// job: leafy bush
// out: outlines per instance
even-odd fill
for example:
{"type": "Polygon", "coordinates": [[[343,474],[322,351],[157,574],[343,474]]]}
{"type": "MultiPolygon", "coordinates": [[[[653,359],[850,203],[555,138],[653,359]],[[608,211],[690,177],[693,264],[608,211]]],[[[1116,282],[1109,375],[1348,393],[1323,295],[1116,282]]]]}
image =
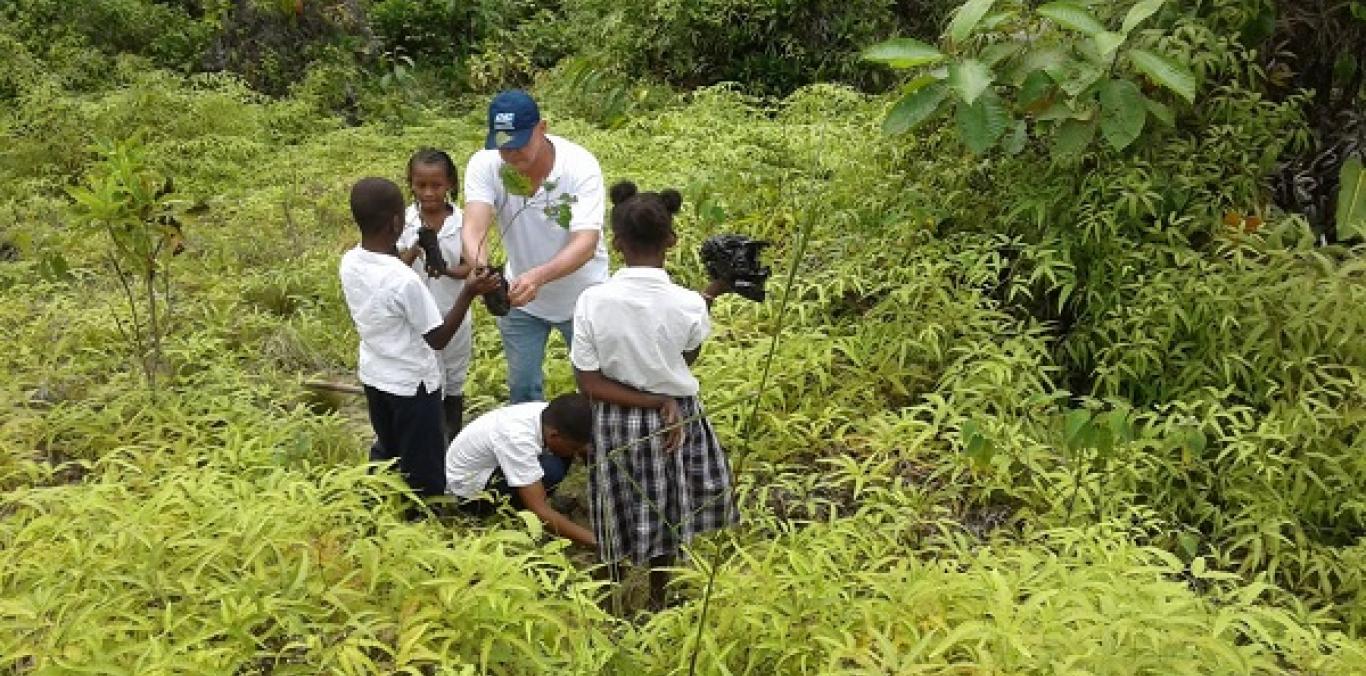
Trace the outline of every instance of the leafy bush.
{"type": "Polygon", "coordinates": [[[62,79],[76,87],[96,87],[102,83],[109,57],[124,53],[144,55],[163,68],[191,71],[198,67],[213,35],[214,25],[212,17],[198,18],[181,6],[144,0],[26,0],[0,6],[0,31],[21,39],[29,51],[56,69],[62,79]],[[81,54],[90,49],[103,59],[81,54]]]}
{"type": "MultiPolygon", "coordinates": [[[[1340,673],[1362,666],[1362,652],[1330,656],[1320,652],[1342,641],[1299,626],[1292,613],[1260,607],[1255,601],[1265,586],[1225,584],[1228,575],[1197,565],[1189,568],[1163,550],[1134,545],[1104,529],[1083,531],[1064,529],[1040,534],[1040,543],[1027,548],[991,545],[972,551],[953,541],[921,544],[921,556],[902,556],[908,514],[867,510],[859,516],[784,535],[771,545],[755,547],[725,565],[717,581],[716,606],[698,665],[703,673],[899,673],[914,670],[945,674],[970,669],[1020,673],[1054,673],[1059,664],[1090,673],[1273,673],[1289,667],[1340,673]],[[1222,585],[1213,602],[1198,599],[1181,579],[1187,577],[1222,585]]],[[[690,655],[678,638],[701,620],[695,608],[654,618],[637,639],[645,656],[626,669],[643,673],[685,673],[690,655]]],[[[688,582],[703,585],[706,575],[695,572],[688,582]]]]}
{"type": "Polygon", "coordinates": [[[375,41],[363,9],[357,0],[326,0],[322,1],[287,3],[271,2],[236,2],[223,16],[221,26],[205,59],[207,70],[227,70],[238,74],[255,89],[270,94],[283,94],[314,63],[348,64],[376,51],[375,41]]]}
{"type": "MultiPolygon", "coordinates": [[[[857,54],[867,43],[892,34],[906,25],[896,3],[888,0],[858,0],[854,2],[818,2],[709,0],[705,2],[681,3],[663,1],[620,3],[597,0],[563,0],[560,13],[528,22],[517,30],[517,41],[537,41],[538,36],[559,33],[568,53],[631,78],[650,78],[687,89],[732,80],[753,93],[782,94],[812,82],[839,81],[873,87],[884,85],[888,79],[858,66],[857,54]]],[[[921,13],[923,5],[905,11],[921,13]]]]}
{"type": "Polygon", "coordinates": [[[464,61],[479,52],[481,44],[488,38],[512,28],[533,14],[555,8],[555,3],[529,2],[525,0],[479,0],[474,2],[402,0],[377,0],[370,3],[367,12],[375,34],[387,51],[410,58],[421,64],[439,69],[448,74],[463,73],[464,61]]]}

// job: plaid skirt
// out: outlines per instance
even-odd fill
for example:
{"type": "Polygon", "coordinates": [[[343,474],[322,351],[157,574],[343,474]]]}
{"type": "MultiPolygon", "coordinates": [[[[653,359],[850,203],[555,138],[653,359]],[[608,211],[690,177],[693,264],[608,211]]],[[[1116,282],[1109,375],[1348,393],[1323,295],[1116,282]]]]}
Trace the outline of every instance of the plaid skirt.
{"type": "Polygon", "coordinates": [[[677,399],[686,424],[682,445],[671,454],[663,451],[664,435],[649,437],[663,426],[657,411],[594,401],[594,446],[589,458],[589,488],[590,518],[602,561],[612,563],[628,557],[643,565],[656,556],[679,554],[695,535],[726,527],[738,521],[729,462],[696,397],[677,399]]]}

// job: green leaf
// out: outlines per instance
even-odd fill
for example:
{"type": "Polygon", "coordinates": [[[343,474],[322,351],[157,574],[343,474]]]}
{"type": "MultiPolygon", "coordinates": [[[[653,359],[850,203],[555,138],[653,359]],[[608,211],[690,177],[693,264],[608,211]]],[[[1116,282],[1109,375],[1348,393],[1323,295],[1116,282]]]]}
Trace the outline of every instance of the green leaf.
{"type": "Polygon", "coordinates": [[[949,66],[949,73],[948,84],[959,96],[964,103],[971,105],[992,84],[993,76],[989,68],[981,62],[974,59],[967,59],[960,63],[954,63],[949,66]]]}
{"type": "Polygon", "coordinates": [[[1007,154],[1013,156],[1023,152],[1028,140],[1027,123],[1023,120],[1018,120],[1012,132],[1004,139],[1003,148],[1007,154]]]}
{"type": "Polygon", "coordinates": [[[1343,51],[1335,61],[1332,69],[1334,82],[1345,84],[1349,83],[1356,74],[1358,67],[1358,62],[1355,56],[1348,52],[1343,51]]]}
{"type": "Polygon", "coordinates": [[[1175,116],[1169,107],[1161,103],[1145,97],[1144,102],[1145,107],[1150,115],[1162,123],[1166,126],[1171,127],[1175,125],[1175,116]]]}
{"type": "Polygon", "coordinates": [[[989,440],[982,436],[978,435],[971,438],[965,449],[965,453],[972,461],[975,466],[981,468],[985,468],[989,467],[994,453],[994,447],[989,440]]]}
{"type": "Polygon", "coordinates": [[[984,48],[979,54],[980,59],[989,66],[993,67],[1018,53],[1025,46],[1021,43],[1012,41],[995,43],[984,48]]]}
{"type": "Polygon", "coordinates": [[[1337,200],[1336,221],[1338,239],[1366,238],[1366,173],[1360,156],[1353,156],[1344,163],[1340,171],[1339,190],[1337,200]]]}
{"type": "Polygon", "coordinates": [[[1085,438],[1092,416],[1091,412],[1085,409],[1075,409],[1068,412],[1064,419],[1064,437],[1068,446],[1073,449],[1079,448],[1085,445],[1085,438]]]}
{"type": "Polygon", "coordinates": [[[1196,77],[1188,67],[1163,56],[1141,49],[1131,49],[1128,54],[1134,67],[1157,84],[1168,89],[1189,103],[1194,103],[1196,91],[1196,77]]]}
{"type": "Polygon", "coordinates": [[[986,437],[982,434],[976,421],[969,420],[962,425],[961,432],[965,455],[972,460],[974,465],[978,467],[984,467],[989,466],[995,448],[986,437]]]}
{"type": "Polygon", "coordinates": [[[1074,61],[1063,67],[1062,77],[1058,82],[1062,90],[1070,96],[1077,97],[1088,90],[1105,75],[1105,70],[1091,63],[1084,61],[1074,61]]]}
{"type": "Polygon", "coordinates": [[[993,5],[996,0],[967,0],[955,13],[954,17],[950,23],[946,32],[951,41],[955,43],[961,43],[969,37],[973,30],[993,5]]]}
{"type": "Polygon", "coordinates": [[[506,190],[509,194],[527,197],[531,196],[534,191],[530,179],[508,164],[501,164],[499,171],[501,180],[506,190]]]}
{"type": "Polygon", "coordinates": [[[964,445],[967,445],[972,439],[980,434],[978,423],[974,420],[968,420],[963,423],[960,430],[964,445]]]}
{"type": "Polygon", "coordinates": [[[1207,439],[1204,433],[1198,428],[1193,427],[1187,429],[1185,433],[1185,446],[1190,451],[1193,456],[1201,456],[1207,446],[1207,439]]]}
{"type": "Polygon", "coordinates": [[[936,114],[949,93],[947,85],[942,82],[937,82],[903,97],[893,108],[883,122],[882,128],[885,135],[897,135],[910,131],[936,114]]]}
{"type": "Polygon", "coordinates": [[[529,511],[522,510],[517,513],[522,520],[533,539],[540,539],[544,532],[544,526],[537,515],[529,511]]]}
{"type": "Polygon", "coordinates": [[[1275,3],[1264,3],[1257,15],[1249,18],[1241,28],[1239,38],[1243,45],[1249,47],[1256,47],[1264,42],[1274,34],[1276,27],[1277,19],[1275,3]]]}
{"type": "Polygon", "coordinates": [[[978,24],[978,28],[985,30],[995,30],[1003,24],[1016,16],[1017,12],[1010,9],[994,12],[985,16],[978,24]]]}
{"type": "Polygon", "coordinates": [[[1198,536],[1190,533],[1183,533],[1178,536],[1178,546],[1187,559],[1193,559],[1199,550],[1200,540],[1198,536]]]}
{"type": "Polygon", "coordinates": [[[1123,21],[1121,29],[1121,33],[1127,34],[1158,11],[1166,1],[1164,0],[1143,0],[1130,8],[1123,21]]]}
{"type": "Polygon", "coordinates": [[[1075,120],[1088,121],[1093,117],[1093,112],[1089,109],[1084,109],[1080,111],[1074,109],[1065,101],[1056,101],[1045,106],[1037,113],[1036,118],[1041,121],[1056,122],[1075,119],[1075,120]]]}
{"type": "Polygon", "coordinates": [[[1097,457],[1101,459],[1109,459],[1113,456],[1113,452],[1115,447],[1115,437],[1108,427],[1101,427],[1098,419],[1092,423],[1090,430],[1090,436],[1091,444],[1097,452],[1097,457]]]}
{"type": "Polygon", "coordinates": [[[1102,59],[1107,61],[1122,44],[1126,39],[1126,35],[1107,31],[1102,31],[1093,37],[1096,47],[1102,59]]]}
{"type": "Polygon", "coordinates": [[[1052,79],[1042,71],[1034,71],[1024,81],[1017,93],[1016,98],[1018,105],[1027,110],[1033,110],[1046,101],[1048,96],[1054,85],[1052,79]]]}
{"type": "Polygon", "coordinates": [[[1062,162],[1071,162],[1080,156],[1093,140],[1097,126],[1094,122],[1070,119],[1061,123],[1055,132],[1052,153],[1055,160],[1062,162]]]}
{"type": "Polygon", "coordinates": [[[912,38],[895,38],[869,47],[862,55],[863,60],[884,64],[899,69],[906,69],[939,62],[946,56],[933,46],[912,38]]]}
{"type": "Polygon", "coordinates": [[[1038,8],[1038,13],[1043,16],[1066,28],[1080,32],[1088,36],[1093,36],[1106,30],[1103,24],[1088,12],[1086,8],[1073,2],[1062,1],[1048,3],[1038,8]]]}
{"type": "Polygon", "coordinates": [[[1099,93],[1101,105],[1100,127],[1103,135],[1109,144],[1117,150],[1123,150],[1137,140],[1143,129],[1147,114],[1142,93],[1136,85],[1128,80],[1112,79],[1103,84],[1099,93]]]}
{"type": "Polygon", "coordinates": [[[71,278],[70,265],[60,251],[52,251],[43,255],[38,264],[39,275],[46,281],[64,281],[71,278]]]}
{"type": "Polygon", "coordinates": [[[901,88],[901,93],[906,96],[922,89],[930,84],[940,81],[940,79],[931,75],[922,75],[911,80],[901,88]]]}
{"type": "Polygon", "coordinates": [[[995,145],[1010,124],[1010,116],[995,94],[988,92],[970,105],[960,104],[957,109],[956,119],[959,132],[964,142],[974,154],[982,154],[995,145]]]}
{"type": "Polygon", "coordinates": [[[1061,80],[1064,66],[1072,60],[1068,54],[1059,48],[1050,47],[1028,50],[1018,61],[1018,65],[1010,71],[1010,82],[1018,86],[1026,79],[1035,72],[1042,71],[1055,78],[1061,80]]]}

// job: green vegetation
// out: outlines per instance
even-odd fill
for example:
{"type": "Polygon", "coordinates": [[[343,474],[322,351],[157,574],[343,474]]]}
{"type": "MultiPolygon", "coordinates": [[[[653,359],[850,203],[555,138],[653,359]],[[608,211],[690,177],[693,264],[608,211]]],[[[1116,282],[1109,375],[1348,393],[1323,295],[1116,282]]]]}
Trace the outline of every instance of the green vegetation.
{"type": "MultiPolygon", "coordinates": [[[[1316,90],[1318,51],[1366,45],[1366,24],[1346,5],[1263,1],[1070,3],[841,3],[867,24],[833,23],[844,61],[819,66],[797,52],[766,53],[753,41],[835,13],[836,4],[703,2],[720,15],[673,3],[612,4],[609,40],[566,18],[606,8],[599,2],[157,2],[7,3],[0,20],[0,340],[0,671],[135,673],[688,673],[695,654],[697,673],[1362,673],[1366,667],[1366,278],[1358,110],[1366,109],[1359,72],[1340,64],[1316,90]],[[552,129],[594,149],[610,178],[681,190],[686,200],[672,271],[684,284],[702,281],[696,246],[709,234],[737,231],[775,242],[770,302],[722,301],[696,374],[739,476],[744,525],[700,545],[679,579],[682,604],[652,616],[605,613],[587,556],[543,536],[535,519],[405,522],[398,479],[362,466],[370,436],[360,402],[307,390],[305,378],[350,378],[356,341],[336,280],[337,257],[356,239],[344,196],[357,176],[400,176],[410,151],[431,144],[463,157],[483,141],[483,91],[506,82],[535,82],[552,129]],[[1290,57],[1266,60],[1308,26],[1324,28],[1290,57]],[[431,26],[474,26],[449,43],[431,26]],[[741,15],[778,17],[746,34],[741,15]],[[242,41],[251,29],[292,39],[242,41]],[[157,307],[156,336],[138,330],[157,307]],[[769,388],[757,377],[773,348],[769,388]]],[[[477,412],[505,397],[498,334],[480,306],[468,396],[477,412]]],[[[554,345],[547,392],[572,387],[562,345],[554,345]]]]}

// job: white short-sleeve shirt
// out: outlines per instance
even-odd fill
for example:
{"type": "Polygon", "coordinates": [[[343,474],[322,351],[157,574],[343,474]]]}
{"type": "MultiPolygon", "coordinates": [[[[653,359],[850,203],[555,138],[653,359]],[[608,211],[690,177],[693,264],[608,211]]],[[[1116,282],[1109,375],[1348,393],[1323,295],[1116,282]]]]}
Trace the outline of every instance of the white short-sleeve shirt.
{"type": "MultiPolygon", "coordinates": [[[[493,206],[507,256],[507,278],[512,280],[529,270],[550,260],[566,245],[572,232],[602,231],[605,211],[605,186],[599,163],[591,153],[582,147],[558,136],[546,135],[556,151],[553,166],[544,184],[530,197],[509,194],[499,173],[504,163],[496,150],[479,150],[468,161],[465,176],[466,202],[482,202],[493,206]],[[559,207],[568,198],[571,215],[567,229],[557,221],[559,207]]],[[[606,280],[608,272],[608,256],[604,239],[600,236],[593,258],[577,270],[540,288],[535,299],[521,309],[541,319],[557,322],[571,319],[578,296],[583,290],[606,280]]]]}
{"type": "Polygon", "coordinates": [[[700,294],[672,283],[664,269],[649,267],[626,267],[617,271],[608,282],[585,291],[579,299],[574,317],[574,334],[570,356],[574,367],[582,371],[599,371],[603,376],[646,392],[679,397],[695,396],[700,389],[682,354],[697,349],[711,331],[708,307],[700,294]]]}
{"type": "MultiPolygon", "coordinates": [[[[467,313],[461,325],[446,347],[440,351],[444,385],[447,397],[457,395],[463,390],[472,356],[472,311],[467,313]]],[[[466,281],[446,276],[432,277],[427,274],[423,255],[413,259],[412,268],[425,283],[441,313],[447,312],[453,307],[466,281]]],[[[437,235],[438,245],[449,268],[459,264],[462,251],[462,212],[450,204],[450,212],[437,235]]],[[[417,246],[418,232],[422,225],[417,205],[410,205],[405,213],[405,228],[396,245],[402,250],[417,246]]]]}
{"type": "Polygon", "coordinates": [[[422,384],[429,392],[439,389],[443,382],[436,354],[422,336],[443,324],[443,318],[429,292],[417,275],[396,256],[372,252],[358,246],[342,255],[339,269],[343,293],[360,338],[358,376],[362,383],[397,396],[413,396],[422,384]]]}
{"type": "Polygon", "coordinates": [[[530,485],[542,479],[543,471],[538,458],[544,449],[541,422],[541,415],[548,404],[544,402],[527,402],[496,409],[481,416],[463,428],[449,446],[446,456],[447,493],[464,498],[473,498],[486,488],[488,481],[495,469],[501,468],[509,487],[516,488],[530,485]]]}

